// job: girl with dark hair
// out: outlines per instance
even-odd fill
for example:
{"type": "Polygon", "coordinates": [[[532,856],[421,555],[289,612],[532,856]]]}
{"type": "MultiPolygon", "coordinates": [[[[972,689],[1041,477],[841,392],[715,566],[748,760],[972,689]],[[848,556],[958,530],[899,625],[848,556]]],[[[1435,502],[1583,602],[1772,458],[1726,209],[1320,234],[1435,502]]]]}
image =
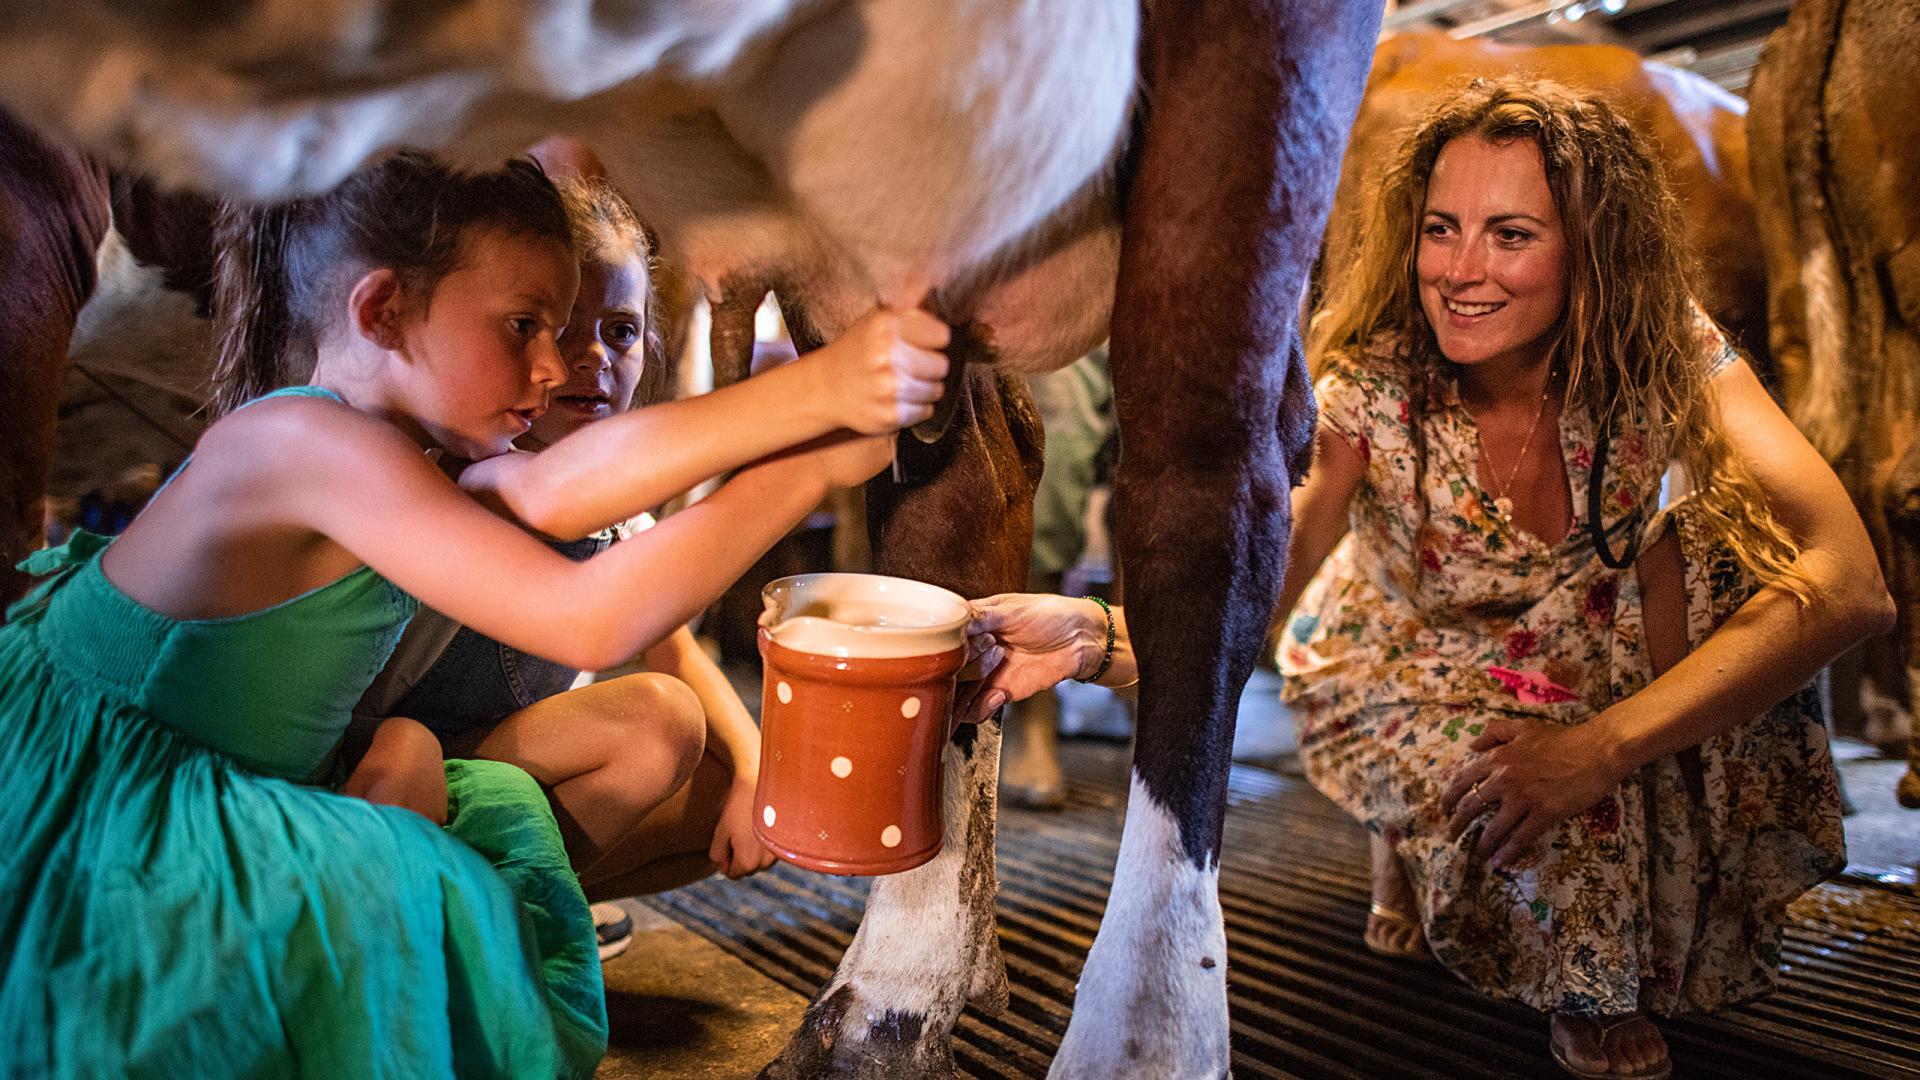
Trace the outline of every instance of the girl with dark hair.
{"type": "Polygon", "coordinates": [[[29,571],[49,576],[0,629],[0,962],[0,1075],[586,1076],[606,1047],[605,1005],[590,919],[544,794],[523,770],[494,761],[448,763],[446,831],[417,813],[316,789],[358,699],[420,601],[503,642],[582,668],[605,668],[682,624],[834,486],[862,482],[888,462],[892,432],[929,415],[944,375],[946,328],[924,314],[877,312],[829,347],[726,392],[593,424],[493,487],[492,507],[551,537],[584,536],[724,470],[739,469],[714,495],[655,529],[581,563],[568,559],[448,481],[425,450],[482,459],[504,454],[566,379],[556,342],[578,287],[566,216],[549,181],[530,164],[465,174],[404,154],[364,170],[331,195],[239,215],[223,222],[224,416],[124,534],[110,542],[86,535],[30,559],[29,571]],[[304,369],[312,381],[242,401],[304,369]],[[571,597],[566,605],[524,603],[527,595],[571,597]]]}
{"type": "MultiPolygon", "coordinates": [[[[1308,778],[1370,832],[1375,885],[1365,942],[1391,957],[1432,957],[1473,987],[1550,1013],[1550,1053],[1576,1077],[1648,1080],[1671,1073],[1667,1049],[1649,1016],[1727,1008],[1775,987],[1785,906],[1846,863],[1835,774],[1810,679],[1839,654],[1891,625],[1893,610],[1866,532],[1839,482],[1695,304],[1675,206],[1646,141],[1604,102],[1539,82],[1480,80],[1426,117],[1385,172],[1359,252],[1333,252],[1332,288],[1309,328],[1320,416],[1315,466],[1295,495],[1280,654],[1308,778]]],[[[979,692],[976,713],[1063,675],[1131,678],[1124,623],[1087,602],[1014,596],[976,601],[980,643],[1005,659],[979,692]]]]}
{"type": "MultiPolygon", "coordinates": [[[[684,625],[645,651],[646,672],[604,677],[574,689],[579,670],[504,644],[426,607],[410,622],[390,661],[356,707],[355,735],[416,720],[432,732],[449,756],[506,761],[527,770],[546,790],[575,870],[590,901],[663,891],[718,872],[736,878],[765,868],[773,858],[753,832],[753,794],[759,771],[759,733],[738,694],[684,625]]],[[[556,181],[574,233],[581,285],[559,346],[568,379],[551,394],[550,407],[515,444],[520,451],[540,453],[586,427],[655,401],[670,381],[662,378],[648,239],[627,204],[603,178],[563,178],[556,181]]],[[[584,537],[550,542],[570,558],[585,559],[653,524],[648,514],[584,537]]],[[[615,904],[593,904],[603,961],[625,949],[632,920],[615,904]]],[[[438,761],[387,761],[357,768],[358,788],[369,791],[383,778],[438,761]]],[[[497,460],[460,481],[471,488],[508,463],[497,460]]],[[[527,604],[570,603],[572,598],[528,595],[527,604]]]]}

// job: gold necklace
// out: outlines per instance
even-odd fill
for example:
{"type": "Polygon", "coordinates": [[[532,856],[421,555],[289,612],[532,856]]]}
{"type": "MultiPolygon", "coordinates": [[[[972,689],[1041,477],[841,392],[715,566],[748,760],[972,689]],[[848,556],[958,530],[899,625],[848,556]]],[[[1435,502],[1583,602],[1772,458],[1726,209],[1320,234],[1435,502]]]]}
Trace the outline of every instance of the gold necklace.
{"type": "MultiPolygon", "coordinates": [[[[1511,489],[1530,449],[1551,393],[1552,376],[1550,372],[1547,384],[1521,450],[1501,489],[1495,493],[1494,506],[1504,520],[1512,523],[1513,502],[1510,496],[1511,489]]],[[[1480,453],[1488,468],[1489,480],[1497,477],[1483,438],[1480,445],[1480,453]]]]}

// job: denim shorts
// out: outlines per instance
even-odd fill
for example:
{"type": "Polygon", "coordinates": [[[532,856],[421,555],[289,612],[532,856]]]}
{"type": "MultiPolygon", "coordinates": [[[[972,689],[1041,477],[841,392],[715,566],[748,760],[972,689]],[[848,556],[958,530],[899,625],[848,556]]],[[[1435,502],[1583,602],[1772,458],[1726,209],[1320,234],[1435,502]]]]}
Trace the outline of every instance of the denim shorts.
{"type": "MultiPolygon", "coordinates": [[[[442,739],[470,735],[499,723],[508,715],[570,688],[580,671],[530,654],[462,626],[430,669],[393,707],[390,714],[410,717],[422,723],[442,739]]],[[[583,561],[610,545],[610,539],[592,537],[551,546],[575,561],[583,561]]]]}

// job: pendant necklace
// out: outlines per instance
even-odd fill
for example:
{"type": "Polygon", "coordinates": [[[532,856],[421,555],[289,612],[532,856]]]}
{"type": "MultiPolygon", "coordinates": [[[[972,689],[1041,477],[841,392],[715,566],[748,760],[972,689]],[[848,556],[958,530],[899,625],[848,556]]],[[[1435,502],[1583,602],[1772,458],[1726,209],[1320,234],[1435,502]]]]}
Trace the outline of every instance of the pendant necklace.
{"type": "MultiPolygon", "coordinates": [[[[1494,505],[1501,517],[1511,525],[1513,506],[1510,492],[1535,438],[1551,392],[1552,377],[1550,372],[1547,384],[1521,450],[1504,483],[1495,494],[1494,505]]],[[[1489,479],[1495,479],[1495,470],[1483,440],[1480,447],[1481,456],[1488,466],[1489,479]]]]}

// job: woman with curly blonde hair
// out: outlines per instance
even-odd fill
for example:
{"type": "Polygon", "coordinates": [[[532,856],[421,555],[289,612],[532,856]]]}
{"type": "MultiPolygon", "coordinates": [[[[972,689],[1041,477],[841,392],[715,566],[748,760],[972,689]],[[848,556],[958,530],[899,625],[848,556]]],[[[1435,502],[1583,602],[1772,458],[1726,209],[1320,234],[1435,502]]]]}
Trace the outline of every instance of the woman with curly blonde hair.
{"type": "Polygon", "coordinates": [[[1867,536],[1842,487],[1691,298],[1692,264],[1653,150],[1611,107],[1547,83],[1481,80],[1431,112],[1382,178],[1361,250],[1329,255],[1330,292],[1308,336],[1321,410],[1316,467],[1297,497],[1281,654],[1309,778],[1368,827],[1374,846],[1374,898],[1367,944],[1390,955],[1432,955],[1476,988],[1551,1012],[1553,1056],[1577,1077],[1664,1077],[1671,1071],[1664,1043],[1646,1015],[1724,1008],[1774,987],[1784,906],[1845,863],[1835,776],[1810,679],[1844,649],[1891,626],[1892,608],[1867,536]]]}
{"type": "MultiPolygon", "coordinates": [[[[1551,1013],[1551,1054],[1577,1077],[1649,1080],[1671,1073],[1666,1047],[1647,1015],[1724,1008],[1773,988],[1785,905],[1845,864],[1836,780],[1810,679],[1852,644],[1889,628],[1894,614],[1866,532],[1837,480],[1690,296],[1692,272],[1673,202],[1647,143],[1604,103],[1545,83],[1477,81],[1418,125],[1385,175],[1359,253],[1328,253],[1329,296],[1309,329],[1320,408],[1316,463],[1295,497],[1281,654],[1309,778],[1370,830],[1375,893],[1366,942],[1389,956],[1431,955],[1474,987],[1551,1013]]],[[[1012,594],[977,601],[971,640],[988,673],[961,703],[971,719],[1070,676],[1122,687],[1138,677],[1123,612],[1064,597],[1012,594]]]]}

